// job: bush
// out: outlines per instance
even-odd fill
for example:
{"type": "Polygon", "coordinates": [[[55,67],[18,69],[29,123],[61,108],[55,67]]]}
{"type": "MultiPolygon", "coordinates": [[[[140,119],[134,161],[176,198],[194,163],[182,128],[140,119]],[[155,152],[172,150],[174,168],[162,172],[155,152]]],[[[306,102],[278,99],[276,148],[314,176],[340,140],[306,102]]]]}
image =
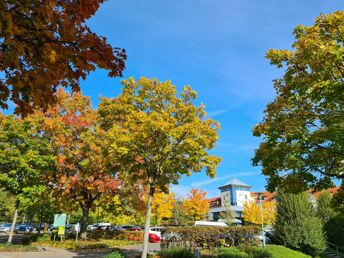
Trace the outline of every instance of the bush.
{"type": "MultiPolygon", "coordinates": [[[[331,218],[326,222],[325,227],[326,235],[329,242],[338,246],[343,246],[344,248],[344,216],[339,214],[331,218]]],[[[343,249],[340,251],[344,251],[343,249]]]]}
{"type": "Polygon", "coordinates": [[[104,258],[125,258],[125,256],[121,251],[117,250],[116,250],[111,253],[105,256],[104,258]]]}
{"type": "Polygon", "coordinates": [[[224,227],[216,227],[206,226],[202,227],[189,226],[185,227],[166,227],[162,232],[162,237],[161,244],[162,248],[167,248],[175,246],[186,247],[192,249],[196,248],[203,249],[212,249],[220,247],[238,246],[242,244],[253,245],[257,245],[259,241],[256,236],[259,234],[259,228],[255,226],[246,226],[240,227],[236,226],[224,227]]]}
{"type": "Polygon", "coordinates": [[[248,254],[250,258],[271,258],[272,256],[270,252],[265,248],[260,247],[256,247],[252,246],[253,247],[249,247],[243,248],[243,251],[248,254]]]}
{"type": "Polygon", "coordinates": [[[159,252],[159,254],[160,258],[193,258],[194,256],[191,250],[179,247],[171,247],[173,248],[163,249],[159,252]]]}
{"type": "MultiPolygon", "coordinates": [[[[94,230],[96,231],[91,231],[87,232],[87,238],[90,239],[98,240],[101,239],[122,239],[123,232],[119,231],[112,231],[98,230],[94,230]]],[[[75,238],[75,234],[74,234],[72,238],[75,238]]]]}
{"type": "Polygon", "coordinates": [[[271,256],[268,257],[275,258],[311,258],[311,256],[310,256],[294,250],[292,250],[286,247],[278,245],[268,245],[267,244],[266,249],[270,254],[271,256]]]}
{"type": "Polygon", "coordinates": [[[323,223],[316,215],[313,205],[310,203],[308,195],[304,192],[299,194],[279,193],[277,204],[277,211],[276,222],[274,228],[274,234],[278,243],[288,247],[314,256],[323,252],[326,248],[326,242],[323,230],[323,223]]]}
{"type": "Polygon", "coordinates": [[[217,257],[220,258],[248,258],[249,256],[249,255],[242,251],[241,251],[234,247],[231,247],[227,248],[221,248],[218,250],[218,254],[217,257]]]}
{"type": "Polygon", "coordinates": [[[261,247],[247,247],[239,249],[233,247],[227,248],[222,248],[218,249],[218,253],[217,257],[220,258],[312,258],[307,255],[291,249],[287,248],[283,246],[273,245],[268,245],[265,248],[261,247]]]}

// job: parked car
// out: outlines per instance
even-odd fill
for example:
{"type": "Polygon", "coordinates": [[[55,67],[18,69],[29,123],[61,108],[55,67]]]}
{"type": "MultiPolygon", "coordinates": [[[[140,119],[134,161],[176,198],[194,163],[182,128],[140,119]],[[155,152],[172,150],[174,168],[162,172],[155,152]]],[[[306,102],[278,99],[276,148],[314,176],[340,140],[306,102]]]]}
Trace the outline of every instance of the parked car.
{"type": "Polygon", "coordinates": [[[134,225],[124,225],[120,227],[122,228],[129,231],[139,231],[143,230],[139,227],[134,225]]]}
{"type": "Polygon", "coordinates": [[[88,225],[87,228],[88,231],[92,231],[97,230],[97,224],[90,224],[92,225],[88,225]]]}
{"type": "Polygon", "coordinates": [[[197,226],[212,226],[225,227],[229,226],[225,223],[223,222],[219,222],[203,221],[196,221],[194,225],[197,226]]]}
{"type": "Polygon", "coordinates": [[[78,232],[79,234],[80,230],[80,226],[78,222],[77,224],[72,224],[66,225],[65,229],[66,233],[74,233],[78,232]]]}
{"type": "Polygon", "coordinates": [[[11,224],[9,223],[4,223],[6,224],[1,224],[0,227],[0,232],[2,232],[9,233],[9,232],[11,228],[11,224]]]}
{"type": "Polygon", "coordinates": [[[28,233],[33,231],[33,228],[31,226],[24,224],[21,225],[20,224],[16,230],[16,233],[28,233]]]}
{"type": "Polygon", "coordinates": [[[161,237],[154,233],[149,233],[149,242],[152,243],[159,243],[161,239],[161,237]]]}
{"type": "Polygon", "coordinates": [[[162,227],[151,227],[149,231],[150,234],[155,234],[159,236],[161,239],[161,230],[164,228],[162,227]]]}
{"type": "Polygon", "coordinates": [[[119,226],[112,226],[112,230],[115,231],[124,231],[127,230],[119,226]]]}

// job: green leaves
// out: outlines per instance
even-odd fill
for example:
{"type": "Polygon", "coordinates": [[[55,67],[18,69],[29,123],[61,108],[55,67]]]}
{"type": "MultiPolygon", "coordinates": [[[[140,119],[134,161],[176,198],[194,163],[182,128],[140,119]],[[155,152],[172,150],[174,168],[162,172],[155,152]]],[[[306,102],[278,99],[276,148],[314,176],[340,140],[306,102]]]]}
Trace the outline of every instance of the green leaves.
{"type": "Polygon", "coordinates": [[[34,188],[43,183],[41,174],[53,168],[54,164],[54,158],[51,147],[47,139],[42,138],[34,129],[33,125],[27,121],[23,121],[13,116],[6,116],[0,115],[0,168],[1,172],[0,177],[0,186],[12,194],[18,196],[23,193],[23,189],[28,188],[34,188]]]}
{"type": "Polygon", "coordinates": [[[258,137],[262,137],[262,142],[256,151],[253,160],[253,165],[259,165],[263,167],[263,174],[269,176],[268,183],[269,190],[274,191],[276,187],[283,187],[289,191],[295,192],[313,188],[320,189],[329,187],[333,185],[330,179],[340,179],[344,178],[344,115],[344,32],[343,28],[344,20],[344,11],[339,11],[332,14],[319,16],[312,27],[299,25],[294,32],[296,40],[293,46],[293,50],[269,50],[266,57],[279,68],[284,67],[285,72],[283,77],[274,81],[274,85],[277,95],[274,101],[267,105],[262,122],[253,128],[253,134],[258,137]]]}

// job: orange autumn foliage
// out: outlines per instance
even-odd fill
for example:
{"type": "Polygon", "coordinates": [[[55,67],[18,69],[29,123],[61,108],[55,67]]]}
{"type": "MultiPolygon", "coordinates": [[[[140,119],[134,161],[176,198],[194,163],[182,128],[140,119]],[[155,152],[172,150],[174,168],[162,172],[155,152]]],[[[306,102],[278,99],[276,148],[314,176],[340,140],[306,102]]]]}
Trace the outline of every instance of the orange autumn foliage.
{"type": "Polygon", "coordinates": [[[190,193],[189,193],[187,198],[183,200],[182,207],[183,210],[186,216],[195,221],[204,219],[209,209],[209,203],[206,198],[206,192],[203,191],[199,189],[191,189],[190,193]]]}

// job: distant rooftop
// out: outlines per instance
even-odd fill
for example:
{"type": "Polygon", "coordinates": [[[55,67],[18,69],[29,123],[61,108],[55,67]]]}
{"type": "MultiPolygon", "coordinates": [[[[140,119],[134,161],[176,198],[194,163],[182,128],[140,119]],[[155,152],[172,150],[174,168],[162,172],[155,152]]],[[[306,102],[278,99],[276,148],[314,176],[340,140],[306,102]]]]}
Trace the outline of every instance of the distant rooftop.
{"type": "Polygon", "coordinates": [[[247,184],[235,178],[234,178],[232,179],[227,183],[224,185],[219,188],[221,188],[225,186],[233,185],[236,186],[241,186],[249,188],[252,187],[247,184]]]}

